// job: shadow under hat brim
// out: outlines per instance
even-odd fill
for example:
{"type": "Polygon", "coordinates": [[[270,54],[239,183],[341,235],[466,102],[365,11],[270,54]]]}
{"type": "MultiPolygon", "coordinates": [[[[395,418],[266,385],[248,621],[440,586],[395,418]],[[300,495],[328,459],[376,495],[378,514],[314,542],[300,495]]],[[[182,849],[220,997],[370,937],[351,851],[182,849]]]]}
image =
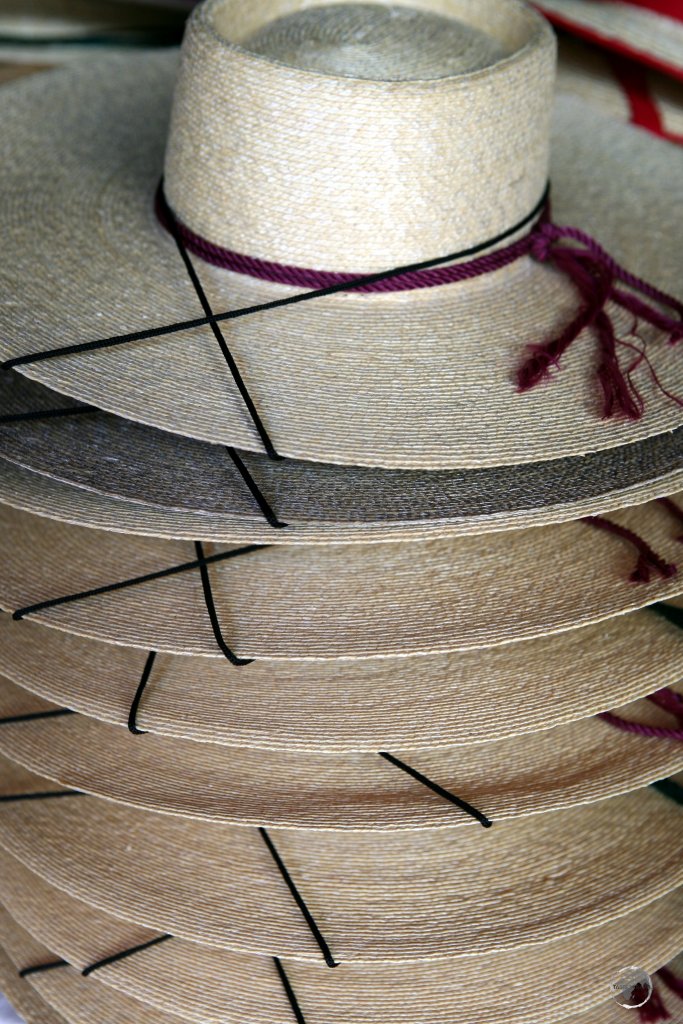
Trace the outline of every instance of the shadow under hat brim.
{"type": "MultiPolygon", "coordinates": [[[[545,730],[627,703],[683,679],[683,631],[660,615],[647,609],[601,623],[522,643],[438,656],[355,660],[255,662],[238,668],[221,659],[157,655],[136,715],[137,728],[160,735],[251,748],[328,753],[462,746],[545,730]]],[[[119,726],[126,725],[147,660],[147,652],[86,639],[27,621],[15,622],[5,615],[0,616],[0,673],[18,685],[54,703],[119,726]]]]}
{"type": "MultiPolygon", "coordinates": [[[[431,536],[452,536],[545,524],[622,507],[680,490],[683,485],[683,429],[582,457],[493,469],[431,472],[368,469],[289,460],[278,462],[258,454],[238,453],[278,520],[287,523],[287,529],[272,529],[225,448],[186,438],[94,410],[85,414],[8,423],[1,427],[0,499],[14,507],[84,525],[147,535],[288,543],[419,539],[431,536]]],[[[6,416],[83,407],[15,373],[0,375],[0,404],[6,416]]]]}
{"type": "MultiPolygon", "coordinates": [[[[683,748],[677,740],[628,734],[601,719],[591,718],[523,737],[437,751],[391,749],[391,754],[470,806],[470,812],[454,804],[375,752],[339,755],[257,750],[151,736],[142,737],[80,715],[68,715],[6,724],[0,728],[0,752],[16,763],[61,785],[135,807],[235,825],[346,830],[412,829],[476,825],[479,813],[488,823],[575,806],[625,793],[683,770],[683,748]]],[[[55,707],[0,678],[0,719],[52,711],[55,707]]],[[[643,699],[618,711],[622,717],[643,725],[674,729],[674,719],[643,699]]]]}
{"type": "MultiPolygon", "coordinates": [[[[568,1024],[605,1024],[598,1005],[621,954],[652,972],[677,951],[681,936],[679,891],[615,923],[595,927],[587,944],[579,936],[555,941],[539,947],[459,961],[455,970],[447,962],[393,967],[374,965],[370,970],[343,964],[335,971],[285,960],[282,965],[299,1001],[310,1015],[342,1024],[388,1024],[400,1019],[425,1024],[437,1018],[448,1024],[501,1024],[513,1021],[540,1024],[563,1020],[568,1024]],[[530,979],[519,994],[514,979],[530,979]],[[579,1006],[592,1008],[586,1016],[575,1014],[579,1006]]],[[[0,912],[0,941],[12,953],[15,967],[59,956],[75,966],[30,977],[29,981],[52,1004],[62,1007],[64,995],[71,995],[70,1024],[90,1024],[78,1013],[98,1005],[131,1009],[133,998],[145,1002],[136,1009],[146,1024],[158,1021],[158,1013],[173,1013],[167,1024],[182,1018],[207,1024],[274,1024],[286,1018],[288,1004],[273,960],[228,953],[173,938],[81,980],[76,972],[92,963],[93,950],[129,948],[154,936],[66,897],[5,858],[16,876],[20,895],[12,903],[24,929],[4,910],[0,912]],[[81,999],[76,997],[84,985],[90,986],[81,999]]]]}
{"type": "MultiPolygon", "coordinates": [[[[679,840],[683,830],[683,809],[650,787],[585,806],[499,823],[490,829],[437,829],[382,833],[271,829],[270,837],[337,962],[365,964],[466,957],[536,944],[582,931],[623,916],[666,894],[683,882],[679,840]]],[[[190,819],[125,807],[90,795],[0,803],[0,845],[47,881],[90,905],[129,921],[198,942],[248,953],[283,956],[325,967],[322,954],[258,830],[190,819]]],[[[47,790],[45,779],[3,765],[3,787],[17,794],[47,790]]],[[[0,901],[11,898],[11,881],[0,877],[0,901]]]]}
{"type": "MultiPolygon", "coordinates": [[[[402,544],[296,545],[261,547],[208,565],[212,596],[225,643],[241,658],[287,659],[356,658],[438,653],[484,647],[543,636],[600,621],[681,594],[683,579],[678,573],[661,579],[655,571],[649,583],[629,582],[638,558],[628,542],[580,522],[493,534],[402,544]]],[[[69,526],[4,507],[0,508],[0,557],[5,568],[0,585],[0,608],[68,632],[160,652],[222,657],[208,610],[203,582],[198,568],[70,602],[29,610],[41,603],[191,563],[198,555],[190,542],[141,538],[69,526]]],[[[679,522],[655,501],[613,514],[612,519],[643,538],[672,567],[680,555],[679,522]]],[[[211,558],[213,544],[201,550],[211,558]]],[[[226,547],[215,554],[241,550],[226,547]]]]}
{"type": "MultiPolygon", "coordinates": [[[[395,294],[334,296],[231,321],[229,344],[278,452],[288,457],[326,462],[427,469],[496,466],[580,455],[644,439],[681,426],[683,411],[658,390],[647,371],[638,370],[638,384],[648,409],[640,421],[601,420],[595,380],[595,345],[588,335],[573,347],[553,382],[520,396],[512,380],[526,346],[556,334],[577,310],[575,287],[552,269],[526,259],[469,283],[395,294]]],[[[8,151],[1,193],[7,217],[5,259],[14,299],[2,312],[3,354],[8,358],[55,346],[92,340],[197,317],[199,306],[173,242],[156,223],[151,201],[161,170],[175,57],[148,55],[87,62],[56,75],[10,86],[1,94],[8,151]]],[[[560,97],[556,115],[552,177],[555,219],[587,229],[630,271],[671,292],[680,287],[681,253],[670,219],[683,200],[683,152],[604,117],[574,98],[560,97]]],[[[22,372],[56,389],[128,418],[201,439],[256,451],[263,450],[209,328],[198,328],[146,341],[22,366],[22,372]]],[[[207,266],[199,268],[214,310],[248,306],[292,290],[207,266]]],[[[683,365],[675,348],[643,326],[659,379],[670,392],[683,395],[683,365]]],[[[632,329],[632,316],[615,311],[619,332],[632,329]]]]}

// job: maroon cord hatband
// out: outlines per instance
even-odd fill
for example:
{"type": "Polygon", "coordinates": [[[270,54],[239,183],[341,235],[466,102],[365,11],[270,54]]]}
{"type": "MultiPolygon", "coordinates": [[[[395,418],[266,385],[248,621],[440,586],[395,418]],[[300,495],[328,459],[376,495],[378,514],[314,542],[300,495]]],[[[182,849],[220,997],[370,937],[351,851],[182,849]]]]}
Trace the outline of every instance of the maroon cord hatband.
{"type": "Polygon", "coordinates": [[[577,228],[557,225],[550,220],[548,192],[526,218],[507,231],[467,251],[437,260],[376,274],[363,275],[305,268],[263,260],[230,250],[209,241],[179,222],[169,207],[160,184],[156,198],[156,213],[161,224],[181,240],[188,252],[217,267],[273,283],[311,289],[310,297],[329,289],[371,293],[386,293],[464,282],[498,270],[525,256],[551,264],[573,282],[582,300],[576,315],[557,337],[528,346],[527,355],[515,375],[519,392],[525,392],[547,379],[575,339],[589,326],[597,334],[600,356],[596,374],[602,393],[602,410],[605,418],[621,415],[632,420],[641,419],[645,404],[632,379],[633,370],[645,363],[657,388],[667,397],[683,407],[683,399],[667,391],[642,347],[618,337],[605,305],[611,301],[666,334],[671,345],[683,339],[683,303],[621,267],[591,236],[577,228]],[[528,234],[506,246],[464,262],[453,262],[500,243],[536,220],[528,234]],[[618,359],[618,348],[630,350],[630,364],[623,370],[618,359]],[[657,307],[668,307],[670,314],[657,307]]]}

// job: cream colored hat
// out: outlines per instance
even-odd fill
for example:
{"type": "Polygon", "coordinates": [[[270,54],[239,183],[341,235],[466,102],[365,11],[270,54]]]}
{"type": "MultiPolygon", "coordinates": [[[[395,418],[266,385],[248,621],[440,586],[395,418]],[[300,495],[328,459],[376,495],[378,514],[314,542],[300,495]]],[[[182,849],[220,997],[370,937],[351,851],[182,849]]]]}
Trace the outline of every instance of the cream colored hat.
{"type": "Polygon", "coordinates": [[[133,928],[60,893],[3,857],[3,864],[16,882],[11,909],[29,931],[16,924],[6,911],[0,912],[0,937],[10,952],[17,971],[64,959],[62,967],[29,973],[26,980],[54,1005],[78,1015],[102,1004],[103,1012],[132,998],[141,1002],[134,1008],[141,1014],[173,1011],[184,1019],[205,1022],[272,1022],[287,1019],[288,1005],[278,973],[282,969],[311,1016],[334,1021],[388,1023],[407,1013],[418,1024],[437,1018],[453,1024],[513,1021],[544,1022],[567,1019],[568,1024],[583,1024],[583,1018],[575,1018],[576,1008],[604,1003],[609,979],[620,956],[635,955],[653,971],[681,943],[681,890],[612,924],[599,926],[590,932],[590,944],[577,936],[505,954],[476,956],[457,964],[415,964],[394,968],[389,965],[374,967],[371,977],[364,968],[345,965],[334,971],[284,960],[277,968],[271,959],[242,956],[176,939],[160,943],[158,934],[133,928]],[[143,944],[137,954],[101,967],[80,980],[77,971],[91,968],[103,951],[130,949],[143,944]],[[515,979],[529,979],[523,990],[530,998],[522,1010],[515,979]]]}
{"type": "Polygon", "coordinates": [[[533,641],[441,656],[318,661],[258,661],[236,668],[223,659],[157,656],[148,674],[149,653],[88,640],[27,621],[15,622],[0,615],[0,673],[47,700],[119,726],[133,721],[140,730],[167,736],[242,747],[326,753],[462,746],[538,732],[613,708],[683,679],[683,631],[649,609],[533,641]]]}
{"type": "Polygon", "coordinates": [[[597,2],[593,0],[535,0],[535,4],[557,26],[616,53],[631,58],[683,81],[683,12],[677,0],[612,0],[597,2]]]}
{"type": "MultiPolygon", "coordinates": [[[[680,847],[683,834],[683,809],[651,787],[581,807],[495,823],[494,828],[432,829],[393,833],[288,829],[260,830],[139,810],[90,796],[25,799],[28,794],[59,790],[43,778],[3,767],[2,784],[6,799],[0,802],[0,845],[51,884],[122,919],[193,941],[251,954],[278,955],[315,964],[432,961],[440,963],[561,938],[623,916],[668,893],[683,881],[680,847]]],[[[9,902],[14,887],[8,873],[0,883],[0,901],[9,902]]]]}
{"type": "Polygon", "coordinates": [[[14,373],[0,376],[0,425],[0,483],[0,500],[15,507],[65,521],[124,532],[196,539],[274,543],[397,540],[457,535],[544,524],[620,508],[683,489],[683,429],[586,456],[491,469],[432,472],[372,469],[288,460],[274,461],[260,454],[226,453],[225,448],[174,435],[82,407],[14,373]],[[25,420],[29,415],[70,409],[87,413],[25,420]],[[283,522],[287,529],[272,529],[283,522]]]}
{"type": "MultiPolygon", "coordinates": [[[[672,341],[681,333],[676,302],[662,295],[680,286],[680,252],[671,218],[682,203],[683,153],[603,118],[578,100],[565,97],[552,109],[554,43],[545,23],[515,0],[424,4],[418,10],[370,5],[209,2],[195,9],[187,31],[169,135],[167,125],[177,66],[168,56],[101,60],[46,79],[18,83],[1,96],[8,151],[2,189],[9,220],[4,256],[13,284],[13,304],[4,309],[2,329],[6,362],[52,387],[127,417],[205,440],[304,459],[418,469],[477,468],[576,456],[655,436],[682,424],[683,369],[672,341]],[[601,343],[587,335],[565,355],[552,381],[518,394],[515,379],[533,347],[559,338],[582,306],[574,282],[581,274],[554,228],[533,229],[550,172],[554,222],[589,230],[628,272],[612,282],[601,343]],[[433,277],[384,281],[421,286],[377,295],[348,290],[302,302],[291,280],[329,280],[329,274],[381,275],[400,267],[447,258],[452,262],[432,269],[451,283],[431,286],[433,277]],[[230,249],[229,270],[195,258],[196,281],[154,213],[154,194],[163,170],[167,199],[189,243],[213,259],[230,249]],[[288,304],[217,323],[239,371],[240,390],[202,308],[195,285],[215,315],[288,299],[288,304]],[[602,420],[596,360],[607,406],[641,418],[602,420]],[[126,343],[71,351],[115,336],[126,343]],[[475,248],[485,264],[454,258],[475,248]],[[655,378],[639,353],[645,343],[655,378]]],[[[577,243],[597,275],[619,273],[589,240],[577,243]]],[[[521,384],[533,384],[539,361],[522,372],[521,384]]]]}
{"type": "Polygon", "coordinates": [[[621,731],[602,719],[592,718],[520,738],[433,751],[425,750],[332,754],[255,750],[149,736],[142,739],[126,731],[76,714],[64,715],[55,707],[0,679],[0,751],[17,763],[60,784],[137,807],[239,825],[344,829],[405,829],[447,827],[490,822],[587,803],[638,788],[683,770],[683,732],[667,712],[643,700],[618,711],[619,717],[661,732],[649,738],[621,731]]]}
{"type": "Polygon", "coordinates": [[[0,909],[0,941],[5,951],[6,966],[0,962],[0,985],[10,982],[8,989],[11,997],[15,997],[27,1024],[53,1024],[53,1018],[73,1024],[178,1024],[184,1019],[177,1015],[160,1013],[150,1006],[105,986],[87,981],[76,970],[70,969],[52,972],[49,978],[41,973],[24,979],[18,976],[24,964],[56,963],[55,957],[47,947],[37,941],[14,921],[6,911],[0,909]],[[25,993],[34,997],[25,1001],[25,993]]]}
{"type": "Polygon", "coordinates": [[[647,68],[563,34],[559,40],[557,90],[581,97],[623,122],[630,122],[676,144],[683,144],[683,83],[651,68],[647,68]]]}
{"type": "Polygon", "coordinates": [[[678,514],[655,501],[592,523],[582,522],[472,537],[405,544],[388,544],[222,548],[106,533],[60,524],[3,507],[0,511],[0,555],[5,571],[0,583],[0,607],[19,617],[89,637],[169,653],[246,658],[357,658],[456,651],[539,637],[599,621],[679,595],[683,587],[675,562],[680,553],[678,514]]]}

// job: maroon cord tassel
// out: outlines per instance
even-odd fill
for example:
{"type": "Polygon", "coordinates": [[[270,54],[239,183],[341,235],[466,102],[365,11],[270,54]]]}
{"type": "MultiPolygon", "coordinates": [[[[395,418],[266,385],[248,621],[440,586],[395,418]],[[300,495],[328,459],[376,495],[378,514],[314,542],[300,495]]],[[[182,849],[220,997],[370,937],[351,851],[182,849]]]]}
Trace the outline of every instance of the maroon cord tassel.
{"type": "MultiPolygon", "coordinates": [[[[613,322],[604,308],[609,300],[630,311],[635,318],[645,320],[668,335],[671,345],[683,338],[683,304],[636,277],[618,265],[594,239],[578,229],[558,226],[544,219],[532,234],[531,255],[540,262],[552,262],[557,269],[571,279],[580,294],[582,304],[576,316],[556,338],[528,348],[529,354],[517,373],[518,391],[527,391],[549,377],[551,369],[559,366],[562,357],[581,332],[592,326],[598,337],[600,357],[597,373],[603,396],[602,411],[605,418],[622,415],[632,420],[641,419],[644,409],[643,401],[630,377],[631,371],[645,359],[645,353],[632,344],[616,337],[613,322]],[[618,347],[622,345],[638,352],[639,358],[624,372],[619,363],[618,347]],[[633,291],[673,310],[681,320],[674,319],[636,296],[633,291]],[[578,246],[556,244],[568,241],[579,242],[578,246]],[[629,291],[617,287],[617,282],[625,284],[629,291]]],[[[667,392],[650,366],[653,378],[661,391],[681,405],[683,401],[667,392]]]]}
{"type": "MultiPolygon", "coordinates": [[[[660,504],[683,526],[683,511],[672,499],[664,497],[664,498],[657,499],[660,504]]],[[[683,534],[680,534],[676,539],[683,544],[683,534]]]]}
{"type": "Polygon", "coordinates": [[[675,994],[683,1001],[683,979],[679,979],[668,967],[663,967],[657,972],[656,976],[666,985],[669,990],[675,994]]]}
{"type": "Polygon", "coordinates": [[[666,1008],[659,993],[654,986],[652,993],[646,1004],[638,1008],[639,1020],[645,1024],[657,1024],[657,1022],[672,1020],[671,1015],[666,1008]]]}
{"type": "Polygon", "coordinates": [[[640,537],[634,532],[601,516],[583,517],[580,521],[624,539],[632,545],[638,553],[638,560],[635,568],[629,578],[632,583],[649,583],[654,572],[663,579],[670,578],[677,574],[677,568],[675,564],[666,562],[640,537]]]}
{"type": "Polygon", "coordinates": [[[664,687],[654,693],[649,695],[647,699],[672,715],[683,725],[683,695],[680,694],[668,687],[664,687]]]}
{"type": "Polygon", "coordinates": [[[611,712],[598,713],[597,717],[614,727],[626,732],[646,737],[683,742],[683,697],[669,688],[662,688],[646,698],[672,715],[679,721],[680,728],[673,728],[661,726],[652,726],[622,718],[622,717],[611,712]]]}

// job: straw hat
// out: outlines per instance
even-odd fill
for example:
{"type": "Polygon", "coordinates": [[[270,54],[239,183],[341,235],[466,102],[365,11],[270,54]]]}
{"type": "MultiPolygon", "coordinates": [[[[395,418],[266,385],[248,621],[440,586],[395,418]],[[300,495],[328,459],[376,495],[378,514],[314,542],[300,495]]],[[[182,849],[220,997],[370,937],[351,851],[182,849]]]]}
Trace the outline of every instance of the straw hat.
{"type": "MultiPolygon", "coordinates": [[[[303,1005],[317,1018],[336,1022],[385,1024],[405,1016],[418,1024],[436,1019],[453,1022],[527,1021],[548,1024],[604,999],[620,957],[633,955],[650,970],[662,965],[680,947],[682,895],[680,890],[615,922],[595,927],[585,937],[575,936],[507,953],[472,957],[454,964],[441,962],[367,968],[344,964],[333,972],[316,965],[283,960],[284,969],[303,1005]],[[526,1002],[520,1003],[512,978],[534,979],[525,990],[526,1002]]],[[[181,1014],[186,1019],[204,1022],[276,1022],[285,1018],[287,1004],[272,959],[235,954],[175,938],[152,946],[109,967],[103,966],[86,978],[94,989],[126,994],[158,1009],[181,1014]]],[[[104,957],[160,938],[159,934],[125,924],[55,890],[3,854],[2,864],[13,884],[7,906],[16,920],[51,951],[49,959],[59,956],[82,971],[104,957]]],[[[28,976],[41,992],[49,992],[55,978],[71,973],[67,970],[28,976]]],[[[0,916],[0,935],[6,943],[9,935],[17,957],[16,927],[0,916]]],[[[25,958],[33,953],[23,940],[21,952],[25,958]]],[[[42,961],[22,959],[18,967],[42,961]]]]}
{"type": "Polygon", "coordinates": [[[536,6],[544,12],[554,25],[615,52],[632,58],[664,73],[683,80],[683,13],[676,0],[611,0],[607,3],[590,0],[534,0],[536,6]]]}
{"type": "Polygon", "coordinates": [[[22,420],[26,414],[83,407],[13,373],[0,376],[0,404],[8,421],[0,430],[0,455],[12,463],[0,462],[0,499],[7,504],[56,519],[123,532],[206,539],[286,543],[422,539],[536,525],[609,511],[683,489],[683,430],[582,457],[496,469],[432,472],[365,469],[288,460],[274,461],[263,455],[242,453],[238,456],[270,508],[269,516],[258,504],[236,465],[222,447],[179,437],[93,410],[87,414],[22,420]],[[288,528],[273,530],[272,516],[288,528]]]}
{"type": "Polygon", "coordinates": [[[646,564],[629,541],[582,522],[472,537],[405,544],[341,545],[206,549],[185,542],[147,539],[67,526],[2,507],[0,553],[5,571],[0,583],[0,608],[78,634],[163,652],[215,656],[232,652],[241,658],[369,657],[462,650],[536,637],[595,622],[680,594],[683,586],[674,566],[680,551],[678,518],[656,501],[613,515],[614,522],[644,540],[654,562],[646,564]],[[122,589],[107,590],[114,584],[155,573],[163,575],[122,589]],[[107,592],[66,602],[62,598],[101,588],[107,592]],[[198,572],[200,554],[215,560],[198,572]],[[188,570],[165,576],[166,569],[185,565],[188,570]],[[630,582],[643,573],[649,582],[630,582]]]}
{"type": "MultiPolygon", "coordinates": [[[[320,965],[329,956],[344,964],[457,959],[561,938],[620,917],[668,893],[683,882],[680,848],[683,810],[658,792],[648,788],[580,807],[498,823],[491,829],[460,829],[456,835],[443,828],[384,834],[280,829],[269,832],[139,810],[89,796],[0,802],[0,845],[51,884],[97,908],[134,923],[194,941],[252,954],[279,955],[320,965]],[[308,925],[267,845],[268,836],[318,927],[318,936],[308,925]],[[492,912],[504,901],[505,914],[492,912]]],[[[56,789],[42,778],[3,768],[2,789],[11,796],[56,789]]],[[[0,890],[0,900],[8,903],[13,887],[8,877],[0,890]]]]}
{"type": "MultiPolygon", "coordinates": [[[[646,610],[542,639],[476,651],[405,659],[257,662],[236,668],[223,659],[202,659],[157,655],[134,717],[140,730],[180,738],[283,751],[305,750],[326,753],[464,745],[541,731],[621,705],[679,681],[683,676],[683,632],[660,615],[646,610]]],[[[125,647],[107,645],[0,615],[0,673],[46,699],[116,725],[128,724],[148,654],[125,647]]]]}
{"type": "MultiPolygon", "coordinates": [[[[426,1021],[437,1011],[441,1020],[461,1022],[465,1011],[471,1021],[513,1020],[542,1021],[565,1019],[566,1013],[604,998],[614,958],[636,950],[652,971],[681,940],[679,892],[621,920],[618,931],[614,924],[596,928],[591,934],[595,944],[592,951],[577,936],[509,954],[473,958],[458,965],[457,973],[446,965],[427,964],[376,968],[377,987],[369,985],[368,971],[344,964],[336,972],[286,961],[285,970],[312,1011],[326,1014],[324,1019],[352,1021],[362,1020],[376,1022],[392,1020],[398,1006],[409,1009],[411,1020],[426,1021]],[[519,1001],[510,999],[510,976],[519,975],[535,979],[527,1012],[520,1013],[519,1001]],[[566,963],[571,959],[574,968],[568,973],[566,963]]],[[[228,953],[176,940],[151,947],[111,968],[103,967],[86,977],[90,990],[77,1008],[101,999],[105,1006],[130,992],[146,1006],[182,1013],[183,1019],[206,1021],[273,1021],[282,1020],[282,991],[272,961],[228,953]]],[[[53,1001],[60,999],[60,985],[75,989],[76,970],[93,965],[93,952],[117,948],[123,950],[154,936],[98,913],[35,880],[37,891],[27,891],[29,873],[11,868],[16,874],[20,896],[12,904],[27,927],[52,945],[49,950],[21,928],[4,912],[0,913],[0,936],[8,945],[17,967],[54,961],[57,952],[76,968],[28,975],[28,980],[53,1001]]]]}
{"type": "MultiPolygon", "coordinates": [[[[6,724],[0,731],[0,751],[14,762],[63,785],[137,807],[230,824],[323,829],[407,829],[475,825],[479,813],[492,822],[587,803],[631,790],[683,770],[683,746],[674,739],[638,737],[593,718],[521,738],[434,751],[416,750],[408,759],[412,768],[469,803],[471,810],[459,809],[376,752],[338,755],[256,751],[157,737],[137,738],[126,731],[79,715],[57,716],[6,724]]],[[[0,720],[56,710],[53,706],[0,679],[0,720]]],[[[619,715],[642,725],[673,730],[669,714],[644,700],[620,710],[619,715]]],[[[405,766],[405,753],[394,749],[391,755],[405,766]]]]}
{"type": "Polygon", "coordinates": [[[182,35],[183,15],[169,3],[164,5],[167,10],[160,10],[158,5],[138,0],[134,3],[123,3],[119,0],[98,0],[97,4],[84,0],[0,0],[0,59],[20,62],[45,61],[52,64],[82,56],[84,48],[92,46],[109,50],[134,46],[168,46],[178,43],[182,35]]]}
{"type": "MultiPolygon", "coordinates": [[[[3,310],[3,355],[31,377],[106,409],[180,433],[261,452],[263,443],[208,325],[141,341],[34,361],[31,353],[162,326],[201,319],[201,305],[173,240],[156,220],[152,200],[163,169],[167,200],[182,225],[211,243],[253,259],[329,273],[376,274],[489,243],[488,266],[530,229],[531,221],[496,245],[490,241],[534,216],[547,180],[555,45],[544,21],[514,0],[484,0],[474,8],[462,0],[389,14],[383,5],[297,5],[208,0],[190,18],[167,146],[167,118],[176,75],[175,60],[164,55],[102,60],[11,87],[1,96],[8,151],[2,189],[11,224],[5,254],[15,301],[3,310]],[[297,47],[300,36],[317,36],[324,42],[315,54],[297,47]]],[[[280,455],[331,462],[427,469],[496,466],[581,455],[654,436],[682,425],[683,408],[662,392],[632,346],[645,343],[662,387],[672,395],[683,394],[683,365],[665,336],[679,334],[674,307],[648,313],[660,326],[634,325],[635,299],[607,310],[619,340],[612,356],[642,363],[634,378],[645,407],[641,418],[601,420],[595,345],[588,337],[571,349],[552,383],[517,394],[515,379],[528,347],[559,335],[577,313],[576,285],[551,265],[525,257],[469,281],[381,294],[339,293],[229,321],[229,345],[265,432],[280,455]]],[[[577,100],[562,97],[553,116],[552,166],[553,216],[558,223],[588,228],[627,270],[667,293],[679,287],[681,258],[670,216],[682,200],[683,154],[602,117],[577,100]]],[[[201,288],[216,313],[293,296],[295,288],[200,262],[201,288]]],[[[641,407],[610,356],[600,373],[609,394],[637,417],[641,407]]],[[[549,256],[544,242],[534,242],[536,255],[549,256]]]]}
{"type": "Polygon", "coordinates": [[[559,39],[557,87],[559,91],[577,95],[622,121],[631,123],[678,144],[683,144],[683,83],[656,71],[593,46],[587,45],[574,38],[564,35],[559,39]]]}
{"type": "Polygon", "coordinates": [[[21,1008],[28,1024],[53,1024],[53,1018],[75,1024],[181,1024],[182,1018],[174,1014],[161,1013],[138,1000],[133,999],[106,986],[90,983],[74,970],[68,969],[53,973],[49,979],[43,975],[35,975],[25,980],[18,978],[18,973],[25,964],[40,964],[55,961],[55,957],[47,947],[37,941],[14,921],[7,912],[0,908],[0,942],[5,950],[5,971],[0,960],[0,986],[8,974],[12,974],[12,985],[9,989],[10,995],[18,994],[17,1007],[21,1008]],[[34,1011],[31,999],[28,1003],[28,1012],[23,1011],[23,991],[33,995],[37,1004],[34,1011]],[[35,1011],[37,1019],[32,1016],[35,1011]]]}
{"type": "Polygon", "coordinates": [[[45,1001],[37,994],[29,983],[19,978],[13,963],[0,947],[0,989],[11,1002],[12,1006],[20,1013],[26,1024],[68,1024],[66,1019],[51,1009],[45,1001]]]}

